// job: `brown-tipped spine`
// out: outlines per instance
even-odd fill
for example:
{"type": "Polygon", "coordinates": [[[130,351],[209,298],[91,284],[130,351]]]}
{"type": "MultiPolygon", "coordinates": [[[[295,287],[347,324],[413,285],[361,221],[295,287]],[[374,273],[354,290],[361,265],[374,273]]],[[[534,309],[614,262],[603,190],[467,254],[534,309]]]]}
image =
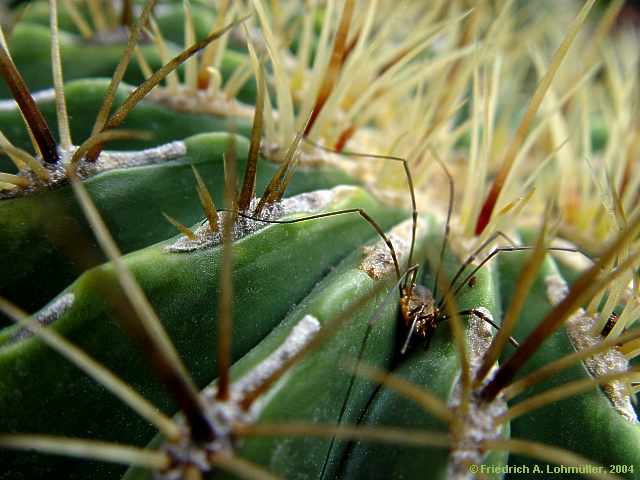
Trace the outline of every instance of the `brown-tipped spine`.
{"type": "Polygon", "coordinates": [[[347,44],[349,29],[355,4],[354,0],[347,0],[344,5],[340,23],[336,37],[334,47],[329,65],[317,96],[315,104],[312,110],[311,115],[303,134],[305,137],[309,134],[323,107],[330,95],[338,79],[338,75],[346,57],[348,51],[347,44]]]}
{"type": "Polygon", "coordinates": [[[179,232],[190,240],[195,240],[196,238],[195,234],[187,227],[183,224],[179,222],[174,218],[162,211],[162,214],[168,222],[172,224],[179,232]]]}
{"type": "Polygon", "coordinates": [[[38,108],[24,80],[18,71],[9,54],[4,47],[0,45],[0,73],[4,79],[21,111],[28,126],[32,133],[43,160],[51,164],[59,162],[59,158],[57,150],[57,145],[49,128],[42,114],[38,108]]]}
{"type": "Polygon", "coordinates": [[[133,0],[123,0],[122,5],[121,17],[120,19],[121,25],[128,27],[133,27],[133,0]]]}
{"type": "Polygon", "coordinates": [[[637,234],[640,227],[640,214],[635,216],[629,225],[603,253],[595,264],[575,281],[566,297],[547,314],[537,327],[521,344],[514,354],[503,363],[494,377],[484,388],[481,392],[481,397],[489,401],[496,397],[513,379],[520,369],[537,351],[542,343],[559,328],[572,312],[576,310],[585,299],[594,294],[601,288],[604,282],[608,283],[632,264],[635,258],[629,257],[603,279],[599,279],[601,271],[611,263],[627,243],[637,234]]]}
{"type": "Polygon", "coordinates": [[[503,183],[496,180],[491,189],[484,202],[478,217],[474,231],[475,235],[480,235],[484,231],[490,220],[497,201],[497,199],[502,189],[503,183]]]}
{"type": "Polygon", "coordinates": [[[228,211],[223,223],[223,253],[221,275],[221,289],[218,322],[218,342],[217,355],[219,376],[218,381],[218,389],[216,395],[217,400],[224,401],[228,400],[230,391],[230,377],[233,313],[233,226],[237,217],[230,211],[235,211],[236,193],[236,165],[235,142],[232,137],[224,157],[225,167],[225,207],[228,211]]]}
{"type": "Polygon", "coordinates": [[[211,233],[215,233],[218,229],[218,213],[210,193],[195,166],[192,164],[192,168],[197,184],[197,192],[202,206],[208,221],[211,233]]]}
{"type": "Polygon", "coordinates": [[[343,151],[344,148],[348,142],[353,136],[356,132],[358,127],[355,125],[351,125],[340,134],[334,146],[335,151],[339,153],[343,151]]]}
{"type": "Polygon", "coordinates": [[[521,147],[526,139],[529,127],[538,111],[546,93],[579,30],[596,0],[587,0],[570,27],[564,39],[554,54],[553,58],[548,70],[540,81],[530,101],[527,109],[505,154],[504,159],[495,180],[479,215],[475,229],[475,234],[480,235],[489,223],[495,206],[509,174],[513,166],[521,147]]]}
{"type": "Polygon", "coordinates": [[[284,164],[277,170],[266,189],[253,213],[254,216],[259,217],[262,211],[266,205],[275,203],[282,198],[286,190],[286,186],[291,177],[293,171],[296,164],[295,159],[297,158],[295,154],[303,135],[299,133],[298,134],[289,148],[286,155],[284,164]]]}
{"type": "Polygon", "coordinates": [[[256,104],[252,128],[250,149],[244,176],[243,185],[238,201],[238,207],[240,211],[247,211],[255,194],[255,186],[257,170],[257,162],[260,149],[263,121],[263,115],[266,87],[263,73],[259,69],[256,80],[258,88],[256,104]]]}

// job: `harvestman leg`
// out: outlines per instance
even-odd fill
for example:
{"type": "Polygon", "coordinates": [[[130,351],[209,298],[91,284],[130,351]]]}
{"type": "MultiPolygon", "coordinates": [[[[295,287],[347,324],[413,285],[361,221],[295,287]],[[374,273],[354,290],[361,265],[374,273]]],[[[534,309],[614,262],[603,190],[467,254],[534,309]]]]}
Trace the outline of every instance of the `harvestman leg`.
{"type": "MultiPolygon", "coordinates": [[[[532,250],[535,247],[527,246],[521,246],[519,247],[513,246],[511,247],[497,247],[472,270],[464,279],[453,292],[452,296],[456,296],[466,284],[487,262],[500,253],[532,250]]],[[[581,253],[578,249],[561,247],[552,247],[545,249],[548,251],[559,251],[581,253]]],[[[448,291],[438,303],[438,308],[443,308],[446,296],[449,295],[454,282],[459,277],[458,273],[451,283],[448,291]]],[[[470,260],[468,259],[459,270],[459,274],[475,259],[480,249],[476,249],[475,255],[469,256],[470,260]]],[[[507,238],[505,235],[499,232],[491,236],[493,237],[499,234],[507,238]]],[[[488,241],[480,246],[486,248],[488,241]]]]}
{"type": "Polygon", "coordinates": [[[449,196],[447,214],[443,239],[439,257],[438,265],[434,279],[432,290],[434,300],[437,296],[438,280],[441,274],[444,255],[450,231],[450,223],[452,214],[455,190],[453,177],[441,159],[433,152],[432,152],[438,164],[446,174],[449,188],[449,196]]]}
{"type": "MultiPolygon", "coordinates": [[[[532,250],[535,247],[527,246],[518,247],[513,246],[511,247],[500,247],[496,248],[477,266],[468,274],[455,290],[452,295],[455,297],[466,284],[468,280],[474,276],[484,265],[494,257],[501,253],[532,250]]],[[[438,304],[439,309],[443,308],[446,298],[458,277],[464,270],[477,256],[481,251],[499,236],[502,236],[510,241],[507,236],[500,232],[496,232],[475,251],[463,264],[450,284],[449,289],[445,294],[438,304]]],[[[475,315],[492,326],[498,331],[500,327],[478,309],[469,309],[458,312],[458,315],[466,316],[475,315]]],[[[547,249],[549,251],[564,251],[581,253],[576,248],[552,247],[547,249]]],[[[513,337],[509,337],[509,342],[516,348],[520,345],[513,337]]],[[[442,320],[446,320],[448,316],[444,315],[442,320]]]]}
{"type": "MultiPolygon", "coordinates": [[[[397,281],[393,289],[389,290],[376,310],[373,316],[369,321],[356,358],[355,368],[357,369],[361,362],[365,347],[374,325],[379,319],[384,306],[387,305],[391,295],[396,289],[401,287],[402,282],[409,278],[409,274],[415,275],[415,273],[420,266],[416,264],[409,267],[397,281]]],[[[336,423],[341,426],[344,415],[346,411],[351,392],[354,386],[356,377],[355,371],[351,376],[347,390],[341,407],[339,416],[336,423]]],[[[335,441],[333,436],[328,452],[332,451],[335,441]]],[[[327,466],[327,457],[323,466],[323,476],[327,466]]]]}
{"type": "MultiPolygon", "coordinates": [[[[409,189],[412,207],[412,231],[411,244],[407,264],[408,268],[412,266],[412,261],[415,244],[415,240],[417,232],[417,220],[418,216],[417,207],[415,196],[413,178],[407,160],[403,158],[389,155],[382,155],[345,151],[339,152],[323,146],[303,136],[303,141],[321,150],[331,153],[347,156],[361,158],[378,159],[402,162],[409,189]]],[[[406,288],[409,284],[413,284],[415,281],[417,270],[414,270],[410,278],[407,276],[402,287],[406,288]]]]}
{"type": "MultiPolygon", "coordinates": [[[[400,352],[403,356],[407,350],[416,328],[418,322],[423,319],[428,317],[415,315],[420,307],[418,307],[411,312],[414,313],[414,319],[411,324],[409,331],[400,352]]],[[[430,334],[428,337],[428,341],[430,341],[430,334]]]]}
{"type": "MultiPolygon", "coordinates": [[[[514,247],[517,246],[508,236],[501,231],[496,231],[490,236],[470,254],[457,270],[448,287],[443,297],[438,304],[439,308],[443,307],[445,295],[449,295],[456,282],[466,269],[478,256],[483,250],[500,237],[504,239],[514,247]]],[[[461,283],[463,284],[467,282],[466,281],[461,283]]],[[[472,275],[467,277],[471,278],[472,275]]]]}
{"type": "MultiPolygon", "coordinates": [[[[341,215],[352,214],[359,214],[378,234],[382,238],[389,250],[393,260],[397,278],[399,279],[405,276],[400,274],[399,264],[395,250],[390,240],[378,224],[365,210],[358,208],[353,208],[318,214],[290,220],[270,220],[264,219],[236,211],[233,212],[241,217],[270,224],[291,224],[323,218],[341,215]]],[[[220,210],[224,212],[229,210],[220,210]]]]}

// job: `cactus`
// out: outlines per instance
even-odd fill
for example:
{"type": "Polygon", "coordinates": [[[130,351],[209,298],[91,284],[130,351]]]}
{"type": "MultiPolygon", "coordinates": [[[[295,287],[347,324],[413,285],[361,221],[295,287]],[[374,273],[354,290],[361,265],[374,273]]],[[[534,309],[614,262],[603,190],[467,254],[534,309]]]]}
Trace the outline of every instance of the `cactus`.
{"type": "Polygon", "coordinates": [[[482,2],[469,11],[465,2],[357,2],[228,2],[186,1],[35,0],[6,13],[0,45],[0,71],[7,89],[0,90],[0,256],[0,463],[4,478],[425,478],[640,478],[640,433],[635,409],[638,299],[637,129],[634,122],[637,54],[625,31],[611,30],[623,2],[592,10],[593,0],[565,9],[482,2]]]}

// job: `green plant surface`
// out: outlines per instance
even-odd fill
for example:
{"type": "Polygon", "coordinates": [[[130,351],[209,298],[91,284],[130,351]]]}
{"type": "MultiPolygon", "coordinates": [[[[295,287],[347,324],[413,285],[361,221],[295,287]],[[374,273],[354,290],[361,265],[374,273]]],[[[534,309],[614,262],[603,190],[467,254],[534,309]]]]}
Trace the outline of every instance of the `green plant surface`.
{"type": "MultiPolygon", "coordinates": [[[[14,62],[32,91],[36,91],[48,88],[52,85],[50,62],[51,41],[49,28],[41,25],[20,23],[14,29],[8,43],[14,62]]],[[[110,77],[119,61],[125,45],[87,46],[80,37],[61,32],[60,46],[62,53],[65,80],[71,80],[80,78],[103,77],[110,77]]],[[[140,49],[152,68],[157,68],[162,65],[159,55],[153,45],[141,45],[140,49]]],[[[124,80],[133,85],[143,82],[144,78],[135,58],[132,58],[132,64],[125,75],[124,80]]],[[[10,98],[11,94],[4,83],[0,87],[0,98],[10,98]]]]}
{"type": "MultiPolygon", "coordinates": [[[[255,368],[280,345],[295,325],[309,314],[320,322],[320,332],[325,328],[332,329],[327,339],[316,349],[307,353],[288,373],[279,380],[261,403],[255,421],[259,423],[276,423],[301,422],[316,424],[354,423],[363,410],[376,387],[373,382],[354,377],[350,364],[356,360],[363,342],[367,341],[361,358],[368,364],[387,369],[391,367],[395,354],[398,309],[397,298],[393,289],[396,282],[393,268],[389,263],[382,279],[376,279],[363,270],[363,260],[367,254],[366,247],[360,247],[332,270],[290,314],[259,344],[233,366],[231,372],[234,379],[239,379],[255,368]],[[376,318],[369,333],[368,324],[376,318]],[[348,388],[354,379],[353,388],[348,388]]],[[[286,478],[322,478],[326,461],[335,454],[330,440],[310,437],[296,438],[275,436],[240,439],[236,453],[241,457],[253,461],[286,478]]],[[[431,228],[425,228],[416,243],[416,252],[422,252],[428,241],[433,239],[431,228]]],[[[151,478],[151,473],[142,469],[131,469],[124,478],[128,480],[151,478]]],[[[150,444],[156,446],[162,442],[157,436],[150,444]]],[[[377,249],[386,248],[378,238],[377,249]]],[[[414,260],[421,261],[423,253],[419,253],[414,260]]],[[[408,223],[404,222],[403,229],[407,232],[408,223]]],[[[406,250],[401,263],[407,259],[406,250]]]]}
{"type": "MultiPolygon", "coordinates": [[[[338,470],[337,478],[418,478],[428,471],[429,477],[446,479],[450,457],[446,448],[398,446],[357,441],[349,445],[336,463],[338,470]]],[[[454,395],[454,388],[459,381],[460,371],[458,355],[452,342],[449,325],[446,321],[436,329],[427,349],[418,341],[404,358],[400,358],[391,372],[398,377],[435,395],[450,405],[454,395]]],[[[389,388],[380,388],[372,399],[361,419],[361,424],[365,426],[380,425],[447,432],[450,426],[407,397],[389,388]]],[[[490,311],[494,318],[500,318],[500,291],[497,284],[497,276],[488,269],[482,269],[476,275],[476,284],[472,287],[466,286],[456,298],[458,310],[483,307],[490,311]]],[[[489,456],[486,465],[506,465],[507,456],[503,454],[489,456]]],[[[443,267],[448,278],[452,278],[459,265],[450,258],[443,267]]],[[[433,281],[432,273],[422,279],[422,284],[431,286],[433,281]]],[[[430,245],[432,253],[436,251],[438,243],[434,240],[430,245]]],[[[429,272],[435,272],[438,266],[430,263],[429,272]]],[[[326,478],[336,478],[331,474],[326,478]]]]}
{"type": "MultiPolygon", "coordinates": [[[[258,343],[286,315],[291,303],[302,298],[332,265],[372,234],[370,227],[357,216],[345,215],[325,221],[270,226],[237,242],[234,248],[235,274],[234,312],[237,320],[234,325],[232,355],[236,360],[258,343]],[[335,236],[339,231],[340,240],[328,248],[319,239],[335,236]],[[287,296],[272,295],[271,291],[288,291],[287,296]]],[[[81,374],[64,359],[36,339],[12,340],[18,328],[10,327],[1,332],[0,367],[3,432],[16,429],[72,436],[96,436],[109,440],[145,444],[151,433],[149,426],[103,389],[81,374]],[[51,411],[68,412],[63,415],[50,416],[51,411]],[[100,405],[100,415],[95,416],[95,405],[100,405]]],[[[187,253],[171,253],[164,250],[174,239],[125,255],[124,260],[149,298],[198,386],[203,387],[217,376],[215,348],[219,287],[220,248],[199,250],[187,253]]],[[[128,307],[111,264],[106,264],[86,272],[49,305],[55,304],[63,295],[74,294],[73,304],[53,322],[55,329],[144,393],[145,397],[165,411],[172,412],[175,408],[149,369],[148,362],[131,341],[117,319],[128,307]]],[[[52,473],[64,467],[69,478],[87,478],[92,466],[71,461],[59,463],[44,457],[28,458],[3,454],[3,469],[8,472],[52,473]]],[[[339,190],[327,209],[363,207],[385,227],[398,219],[398,212],[383,208],[361,189],[346,187],[339,190]]]]}
{"type": "MultiPolygon", "coordinates": [[[[49,88],[52,84],[50,61],[51,40],[49,28],[45,26],[20,22],[14,29],[8,43],[14,63],[24,78],[32,92],[49,88]]],[[[104,77],[111,77],[124,51],[125,44],[115,45],[87,45],[80,37],[60,31],[60,49],[65,80],[104,77]]],[[[229,75],[240,65],[246,63],[246,55],[229,50],[226,53],[221,66],[222,77],[229,75]]],[[[138,85],[144,81],[144,76],[134,56],[129,67],[126,71],[123,80],[131,85],[138,85]]],[[[155,46],[150,44],[138,47],[152,69],[160,68],[162,62],[155,46]]],[[[257,95],[254,82],[247,82],[241,89],[238,95],[238,100],[253,104],[257,95]]],[[[10,93],[3,81],[0,85],[0,98],[10,98],[10,93]]],[[[170,48],[174,55],[178,49],[174,46],[170,48]]]]}
{"type": "MultiPolygon", "coordinates": [[[[182,44],[184,40],[184,7],[178,2],[169,3],[165,2],[157,7],[154,16],[155,20],[166,39],[175,44],[182,44]]],[[[215,17],[211,8],[207,8],[197,2],[192,2],[193,23],[197,39],[202,39],[209,33],[213,24],[215,17]]],[[[49,9],[46,3],[34,2],[22,18],[23,21],[49,27],[49,9]]],[[[58,19],[60,29],[76,35],[80,34],[77,26],[62,4],[58,19]]],[[[89,17],[89,11],[83,3],[78,10],[84,18],[89,17]]]]}
{"type": "MultiPolygon", "coordinates": [[[[203,215],[196,190],[192,166],[197,168],[204,180],[216,204],[221,206],[224,180],[223,155],[229,148],[229,133],[213,133],[194,136],[186,140],[186,155],[177,159],[153,165],[115,169],[98,174],[84,181],[106,222],[123,252],[130,252],[175,235],[175,228],[162,217],[163,212],[188,225],[197,222],[203,215]]],[[[102,257],[69,185],[65,185],[52,191],[43,191],[17,198],[0,200],[0,251],[5,265],[0,288],[5,296],[23,307],[32,311],[40,307],[65,287],[80,273],[92,266],[102,262],[102,257]],[[84,245],[80,250],[73,245],[84,245]]],[[[298,170],[292,180],[287,193],[294,194],[354,181],[342,172],[328,168],[310,171],[298,170]]],[[[276,165],[262,159],[258,167],[257,190],[262,191],[277,170],[276,165]]],[[[250,144],[243,137],[236,137],[235,145],[239,172],[243,172],[250,144]]]]}
{"type": "MultiPolygon", "coordinates": [[[[256,421],[268,423],[304,422],[316,424],[356,423],[377,387],[375,383],[354,376],[349,363],[355,362],[365,341],[361,359],[369,365],[385,369],[391,368],[396,354],[398,307],[394,290],[395,276],[388,272],[383,280],[372,279],[361,267],[363,252],[358,250],[338,266],[284,321],[279,328],[289,329],[306,314],[312,315],[320,321],[321,327],[330,328],[337,324],[342,324],[317,351],[310,352],[284,379],[262,410],[256,421]],[[370,333],[367,324],[374,321],[370,333]],[[344,319],[345,311],[350,313],[344,319]]],[[[343,447],[339,442],[335,445],[328,439],[317,439],[306,437],[294,439],[283,436],[247,439],[239,445],[238,455],[251,460],[286,478],[331,478],[332,460],[343,447]]],[[[433,239],[432,224],[416,240],[416,255],[413,260],[418,262],[422,261],[427,242],[433,239]]],[[[240,371],[245,368],[243,359],[236,365],[240,371]]],[[[254,351],[245,360],[251,362],[254,351]]],[[[378,248],[384,248],[378,239],[378,248]]]]}
{"type": "MultiPolygon", "coordinates": [[[[626,465],[636,467],[634,473],[619,474],[626,478],[638,478],[637,467],[640,463],[640,453],[637,448],[640,443],[640,427],[623,418],[613,407],[610,401],[598,387],[553,403],[512,420],[511,430],[514,437],[531,439],[545,444],[554,445],[576,452],[599,463],[608,469],[610,465],[626,465]]],[[[551,307],[546,291],[547,287],[545,281],[551,275],[558,275],[559,271],[551,259],[547,259],[530,292],[514,333],[519,338],[524,338],[551,307]]],[[[547,339],[539,350],[522,369],[522,376],[544,365],[574,352],[574,348],[563,327],[547,339]]],[[[523,393],[517,400],[522,401],[550,388],[562,386],[572,381],[588,378],[590,375],[583,364],[579,363],[560,372],[523,393]]],[[[507,279],[522,268],[524,260],[522,255],[513,254],[500,258],[500,277],[507,279]]],[[[547,472],[547,465],[515,454],[510,461],[514,464],[528,465],[532,472],[535,465],[543,472],[547,472]]],[[[508,303],[512,298],[514,284],[503,280],[501,287],[503,302],[508,303]]],[[[582,475],[566,475],[567,478],[583,478],[582,475]]],[[[514,474],[511,478],[519,477],[514,474]]]]}
{"type": "MultiPolygon", "coordinates": [[[[149,99],[138,104],[123,123],[122,128],[151,133],[151,138],[116,140],[109,143],[109,150],[134,150],[152,147],[176,140],[181,140],[189,136],[205,132],[223,132],[230,131],[248,137],[251,131],[251,122],[248,118],[218,116],[210,114],[195,114],[175,111],[164,105],[149,99]]],[[[91,136],[93,125],[110,82],[106,79],[81,79],[68,82],[65,86],[65,96],[69,115],[71,136],[78,145],[91,136]]],[[[32,149],[32,145],[19,110],[12,106],[0,110],[0,130],[10,139],[14,146],[28,151],[32,149]]],[[[55,100],[52,94],[46,98],[41,98],[37,103],[55,138],[59,135],[57,123],[55,100]]],[[[114,99],[113,109],[117,109],[125,100],[134,87],[121,83],[114,99]]],[[[15,166],[6,157],[0,161],[0,170],[5,171],[15,170],[15,166]]]]}

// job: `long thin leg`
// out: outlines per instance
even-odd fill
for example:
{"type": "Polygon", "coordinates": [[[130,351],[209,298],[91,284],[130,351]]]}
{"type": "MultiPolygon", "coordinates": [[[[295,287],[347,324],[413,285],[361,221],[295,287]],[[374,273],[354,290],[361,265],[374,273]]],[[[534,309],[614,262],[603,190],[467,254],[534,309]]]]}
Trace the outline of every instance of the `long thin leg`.
{"type": "MultiPolygon", "coordinates": [[[[410,267],[398,280],[394,286],[394,288],[389,291],[377,309],[370,321],[368,322],[366,331],[356,359],[356,366],[358,366],[361,360],[369,336],[372,330],[374,325],[379,319],[382,313],[382,308],[388,303],[391,293],[397,289],[410,273],[418,270],[419,266],[417,264],[410,267]]],[[[355,379],[355,373],[351,380],[343,406],[338,423],[340,423],[349,395],[355,379]]]]}
{"type": "Polygon", "coordinates": [[[405,354],[407,350],[414,333],[417,323],[418,322],[420,317],[416,315],[410,327],[409,331],[401,349],[400,353],[403,355],[405,354]]]}
{"type": "MultiPolygon", "coordinates": [[[[305,137],[304,136],[303,141],[312,145],[321,150],[349,157],[353,157],[388,160],[402,162],[409,189],[412,207],[412,237],[410,250],[407,265],[412,265],[413,254],[417,228],[417,220],[418,216],[413,179],[406,159],[399,157],[388,155],[381,155],[364,153],[347,151],[337,151],[323,146],[305,137]]],[[[415,273],[411,278],[407,277],[403,288],[415,281],[415,273]]]]}
{"type": "MultiPolygon", "coordinates": [[[[495,256],[500,253],[505,252],[511,252],[532,250],[535,247],[527,246],[520,247],[499,247],[495,249],[477,266],[468,274],[456,289],[453,294],[455,296],[457,295],[471,277],[490,260],[495,256]]],[[[561,251],[579,253],[579,250],[573,248],[555,247],[549,247],[546,251],[561,251]]]]}
{"type": "MultiPolygon", "coordinates": [[[[469,316],[474,315],[478,317],[482,320],[489,324],[497,330],[501,328],[481,311],[476,309],[469,309],[458,312],[458,315],[463,316],[469,316]]],[[[510,335],[509,341],[515,348],[519,347],[519,343],[512,337],[510,335]]]]}
{"type": "MultiPolygon", "coordinates": [[[[408,349],[412,337],[415,331],[417,323],[421,320],[427,319],[430,317],[426,315],[423,316],[415,315],[409,331],[406,338],[400,353],[404,355],[408,349]]],[[[423,348],[428,351],[431,342],[433,331],[434,331],[433,326],[429,326],[429,332],[426,336],[426,342],[423,348]]]]}
{"type": "Polygon", "coordinates": [[[482,251],[499,237],[503,238],[513,246],[517,246],[507,235],[500,231],[496,231],[479,246],[466,259],[459,268],[451,281],[447,290],[440,301],[437,303],[440,308],[444,303],[444,298],[449,295],[451,290],[460,276],[464,271],[477,257],[482,251]]]}
{"type": "MultiPolygon", "coordinates": [[[[363,209],[353,208],[318,214],[290,220],[268,220],[253,216],[240,212],[232,212],[239,216],[253,220],[271,224],[290,224],[322,218],[341,215],[357,213],[372,226],[372,227],[384,241],[389,250],[393,260],[397,278],[399,281],[400,278],[405,276],[400,274],[400,269],[395,250],[391,242],[382,229],[373,218],[368,215],[363,209]]],[[[230,210],[223,210],[228,212],[230,210]]]]}
{"type": "Polygon", "coordinates": [[[434,277],[432,290],[433,294],[433,298],[437,298],[437,293],[438,279],[441,273],[445,249],[447,244],[450,230],[450,222],[453,208],[454,196],[454,183],[453,178],[445,165],[435,152],[432,152],[436,160],[447,176],[449,187],[449,194],[448,207],[444,235],[439,257],[438,266],[434,277]]]}

